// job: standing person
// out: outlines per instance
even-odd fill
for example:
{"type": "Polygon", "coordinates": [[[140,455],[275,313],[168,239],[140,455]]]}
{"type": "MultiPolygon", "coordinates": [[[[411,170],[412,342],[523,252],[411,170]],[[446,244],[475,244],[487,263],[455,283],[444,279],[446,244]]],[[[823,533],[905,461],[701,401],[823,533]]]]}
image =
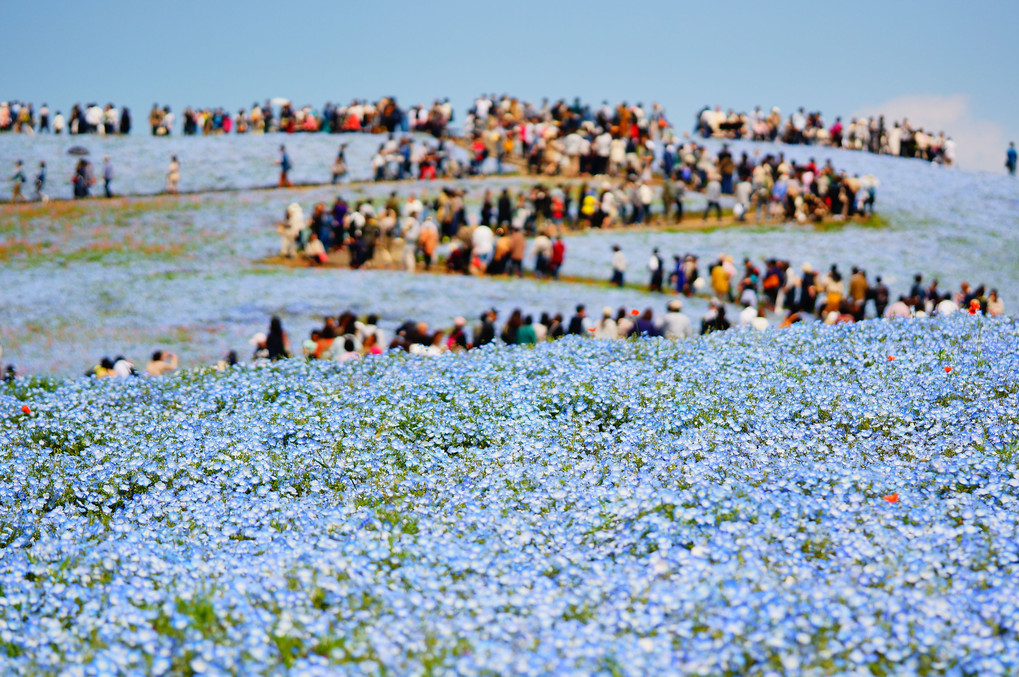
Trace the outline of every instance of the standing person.
{"type": "Polygon", "coordinates": [[[346,144],[341,144],[336,158],[332,167],[332,178],[331,183],[334,184],[338,183],[339,179],[347,173],[347,167],[345,155],[346,144]]]}
{"type": "Polygon", "coordinates": [[[38,172],[35,178],[35,199],[40,201],[47,202],[49,197],[45,195],[46,171],[46,162],[40,160],[38,172]]]}
{"type": "Polygon", "coordinates": [[[667,306],[667,312],[663,317],[660,323],[660,329],[662,333],[666,338],[675,339],[684,339],[693,336],[694,332],[691,320],[682,311],[683,305],[681,299],[672,299],[667,306]]]}
{"type": "Polygon", "coordinates": [[[721,203],[722,187],[717,175],[712,174],[705,188],[705,195],[707,202],[704,213],[703,219],[706,222],[712,209],[716,210],[718,220],[722,220],[722,210],[721,203]]]}
{"type": "Polygon", "coordinates": [[[112,199],[113,195],[111,188],[111,184],[114,177],[114,169],[109,156],[104,156],[103,173],[104,186],[105,196],[112,199]]]}
{"type": "Polygon", "coordinates": [[[433,257],[440,240],[439,229],[432,217],[428,215],[422,223],[420,229],[418,237],[418,247],[423,254],[425,271],[428,271],[433,261],[433,257]]]}
{"type": "Polygon", "coordinates": [[[290,204],[286,210],[283,222],[280,223],[277,230],[280,236],[280,255],[287,258],[295,257],[297,250],[297,240],[301,232],[305,226],[305,218],[302,210],[299,204],[295,202],[290,204]]]}
{"type": "Polygon", "coordinates": [[[270,325],[265,344],[268,351],[268,358],[273,361],[289,357],[290,355],[290,344],[289,339],[286,333],[283,329],[281,321],[278,316],[273,316],[270,321],[270,325]]]}
{"type": "Polygon", "coordinates": [[[280,145],[279,149],[280,155],[280,159],[276,162],[280,167],[280,172],[279,187],[291,187],[292,183],[289,179],[288,175],[292,167],[291,161],[284,145],[280,145]]]}
{"type": "Polygon", "coordinates": [[[23,163],[21,160],[17,160],[15,164],[14,173],[11,178],[12,188],[12,197],[11,201],[16,203],[25,199],[22,193],[22,188],[26,181],[26,178],[23,169],[23,163]]]}
{"type": "Polygon", "coordinates": [[[558,279],[560,270],[564,262],[565,252],[565,246],[560,233],[556,238],[552,245],[550,261],[549,262],[549,272],[554,279],[558,279]]]}
{"type": "Polygon", "coordinates": [[[405,219],[402,225],[402,230],[404,239],[403,256],[403,262],[405,269],[409,272],[414,272],[416,268],[416,255],[418,247],[418,242],[421,232],[421,227],[417,217],[419,213],[416,211],[411,211],[405,219]]]}
{"type": "Polygon", "coordinates": [[[1017,166],[1017,152],[1014,142],[1010,142],[1006,155],[1006,161],[1005,165],[1010,175],[1015,177],[1017,166]]]}
{"type": "Polygon", "coordinates": [[[550,261],[552,254],[553,243],[543,229],[534,240],[532,250],[535,257],[535,272],[538,277],[546,277],[550,272],[550,261]]]}
{"type": "Polygon", "coordinates": [[[662,290],[664,275],[664,261],[659,253],[659,249],[655,247],[649,260],[648,266],[651,276],[649,287],[649,291],[653,291],[661,292],[662,290]]]}
{"type": "Polygon", "coordinates": [[[149,115],[149,122],[152,136],[156,136],[159,135],[159,131],[163,116],[157,104],[153,104],[152,108],[149,115]]]}
{"type": "Polygon", "coordinates": [[[875,278],[876,284],[871,292],[875,304],[876,317],[881,318],[885,316],[885,311],[889,303],[890,297],[890,293],[888,287],[883,283],[881,275],[875,278]]]}
{"type": "Polygon", "coordinates": [[[722,299],[731,300],[731,273],[724,264],[724,256],[710,269],[710,274],[712,289],[716,297],[722,299]]]}
{"type": "Polygon", "coordinates": [[[620,288],[624,287],[624,276],[627,265],[627,261],[625,256],[618,245],[612,245],[612,251],[614,252],[612,258],[612,272],[611,283],[620,288]]]}
{"type": "Polygon", "coordinates": [[[506,274],[511,275],[515,274],[519,277],[523,277],[523,262],[526,252],[526,240],[523,229],[524,228],[515,226],[512,230],[510,237],[510,250],[509,252],[510,264],[506,274]]]}
{"type": "Polygon", "coordinates": [[[76,166],[75,173],[72,179],[74,190],[74,197],[78,199],[90,197],[90,188],[94,181],[92,174],[90,163],[82,157],[76,166]]]}
{"type": "Polygon", "coordinates": [[[50,112],[47,104],[44,102],[39,112],[39,132],[41,133],[45,131],[50,132],[50,125],[49,118],[50,112]]]}
{"type": "Polygon", "coordinates": [[[590,332],[587,331],[591,326],[589,322],[584,304],[578,304],[576,307],[576,312],[570,321],[566,333],[573,335],[585,335],[590,332]]]}
{"type": "Polygon", "coordinates": [[[178,190],[180,174],[180,165],[177,156],[173,155],[167,170],[167,181],[166,188],[167,192],[173,195],[178,194],[178,190]]]}
{"type": "Polygon", "coordinates": [[[496,334],[495,323],[497,316],[497,311],[493,308],[482,314],[480,318],[481,324],[475,334],[475,339],[474,346],[479,347],[493,342],[496,334]]]}

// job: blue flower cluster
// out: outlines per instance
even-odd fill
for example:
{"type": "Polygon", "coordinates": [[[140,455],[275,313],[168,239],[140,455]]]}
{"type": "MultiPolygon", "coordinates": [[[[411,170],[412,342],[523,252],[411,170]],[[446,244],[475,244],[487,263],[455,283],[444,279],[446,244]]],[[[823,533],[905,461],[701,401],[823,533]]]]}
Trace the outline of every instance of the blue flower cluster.
{"type": "Polygon", "coordinates": [[[784,332],[733,331],[681,343],[659,339],[607,342],[571,338],[533,348],[493,347],[431,359],[395,354],[340,365],[291,360],[264,367],[182,372],[162,379],[22,381],[0,388],[0,672],[7,674],[283,674],[479,674],[829,674],[834,672],[1012,674],[1019,670],[1019,443],[1019,337],[1015,321],[958,315],[944,319],[797,327],[784,332]]]}

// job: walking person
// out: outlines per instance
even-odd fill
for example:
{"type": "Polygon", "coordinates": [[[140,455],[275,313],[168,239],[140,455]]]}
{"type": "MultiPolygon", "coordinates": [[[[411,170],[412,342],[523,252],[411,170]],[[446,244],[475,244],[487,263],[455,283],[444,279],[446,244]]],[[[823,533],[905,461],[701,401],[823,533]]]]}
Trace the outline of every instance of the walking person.
{"type": "Polygon", "coordinates": [[[1015,177],[1017,168],[1017,152],[1014,142],[1010,142],[1006,155],[1006,161],[1005,165],[1010,175],[1015,177]]]}
{"type": "Polygon", "coordinates": [[[280,167],[280,172],[279,187],[291,187],[292,184],[288,176],[292,166],[289,156],[284,145],[280,145],[279,150],[280,154],[280,158],[277,163],[280,167]]]}
{"type": "Polygon", "coordinates": [[[113,194],[111,188],[111,184],[114,177],[114,169],[109,156],[104,156],[103,174],[104,188],[106,198],[112,198],[113,194]]]}
{"type": "Polygon", "coordinates": [[[166,189],[169,194],[176,195],[178,194],[178,190],[180,175],[180,165],[177,156],[173,155],[167,170],[167,178],[166,189]]]}
{"type": "Polygon", "coordinates": [[[23,169],[23,163],[20,159],[15,162],[15,171],[11,178],[12,188],[12,196],[11,201],[14,203],[21,201],[25,199],[22,193],[22,188],[26,181],[26,178],[23,169]]]}
{"type": "Polygon", "coordinates": [[[44,202],[48,202],[48,197],[45,193],[46,175],[47,173],[45,161],[40,161],[38,172],[36,175],[34,184],[35,188],[35,199],[44,202]]]}
{"type": "Polygon", "coordinates": [[[627,266],[627,261],[625,256],[618,245],[612,245],[613,252],[612,261],[612,272],[611,283],[621,289],[624,285],[624,277],[627,266]]]}
{"type": "Polygon", "coordinates": [[[721,204],[722,186],[717,174],[712,174],[705,188],[705,197],[707,201],[703,217],[703,221],[707,222],[709,217],[710,212],[714,209],[716,211],[718,220],[722,220],[722,209],[721,204]]]}

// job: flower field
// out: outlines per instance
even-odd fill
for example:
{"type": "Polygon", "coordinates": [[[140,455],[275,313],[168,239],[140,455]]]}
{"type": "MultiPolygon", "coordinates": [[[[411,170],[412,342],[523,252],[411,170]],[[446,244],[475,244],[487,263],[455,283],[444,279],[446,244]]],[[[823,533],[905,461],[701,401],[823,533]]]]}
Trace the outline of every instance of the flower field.
{"type": "Polygon", "coordinates": [[[188,371],[161,379],[22,381],[0,388],[0,671],[4,674],[481,674],[890,674],[1014,674],[1019,668],[1019,338],[1015,321],[958,315],[945,319],[795,327],[782,333],[733,331],[685,342],[564,340],[531,348],[493,348],[430,359],[395,354],[341,365],[292,360],[265,367],[188,371]]]}

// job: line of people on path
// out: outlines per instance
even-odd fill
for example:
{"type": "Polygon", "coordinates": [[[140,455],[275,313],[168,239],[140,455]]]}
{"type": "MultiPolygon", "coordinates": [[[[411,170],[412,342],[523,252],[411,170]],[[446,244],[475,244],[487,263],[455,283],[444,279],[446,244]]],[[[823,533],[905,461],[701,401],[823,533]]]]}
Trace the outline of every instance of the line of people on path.
{"type": "Polygon", "coordinates": [[[759,106],[749,113],[730,110],[723,113],[720,106],[704,106],[695,115],[694,133],[704,138],[746,139],[750,140],[828,146],[910,158],[917,158],[947,165],[955,164],[956,142],[942,131],[934,134],[912,124],[907,118],[887,125],[884,115],[865,117],[853,117],[848,124],[843,124],[842,117],[836,116],[832,125],[827,125],[820,112],[807,112],[802,106],[785,118],[776,106],[766,113],[759,106]]]}
{"type": "Polygon", "coordinates": [[[131,132],[132,120],[130,111],[126,106],[119,110],[110,102],[104,108],[95,103],[89,103],[84,106],[75,102],[67,118],[58,110],[53,114],[47,104],[43,103],[37,111],[32,103],[16,101],[0,102],[0,133],[7,132],[31,134],[37,133],[70,134],[125,135],[131,132]]]}
{"type": "MultiPolygon", "coordinates": [[[[91,196],[91,189],[97,182],[94,170],[90,161],[85,158],[80,158],[76,165],[70,180],[73,194],[76,199],[87,198],[91,196]]],[[[26,201],[30,198],[25,193],[25,185],[28,180],[23,160],[16,160],[14,171],[10,179],[12,185],[11,196],[11,202],[16,203],[26,201]]],[[[46,161],[40,161],[33,180],[34,189],[31,199],[35,201],[48,202],[49,196],[46,191],[48,176],[46,161]]],[[[110,157],[105,155],[101,172],[105,197],[110,198],[114,196],[112,189],[112,183],[115,177],[115,173],[110,157]]]]}
{"type": "MultiPolygon", "coordinates": [[[[745,257],[738,267],[731,256],[722,254],[707,267],[706,275],[702,278],[696,254],[675,255],[668,283],[676,292],[688,296],[710,294],[717,303],[734,302],[742,308],[741,324],[770,313],[787,318],[783,322],[799,321],[806,315],[814,315],[828,324],[859,321],[869,317],[886,318],[949,315],[962,309],[973,310],[991,316],[1004,315],[1004,304],[996,289],[988,289],[982,284],[974,287],[964,280],[955,293],[941,291],[937,278],[925,285],[922,274],[916,273],[908,290],[893,301],[889,288],[880,275],[870,281],[865,270],[852,266],[847,278],[835,263],[822,275],[807,261],[798,271],[785,260],[767,258],[761,268],[745,257]]],[[[662,291],[664,261],[656,249],[648,266],[651,272],[650,291],[662,291]]]]}
{"type": "MultiPolygon", "coordinates": [[[[254,102],[249,109],[240,108],[235,114],[222,107],[186,107],[182,114],[181,132],[184,136],[283,132],[281,133],[327,133],[366,132],[370,133],[421,132],[442,136],[455,116],[450,99],[436,100],[429,106],[418,104],[408,109],[401,108],[395,97],[384,97],[376,101],[356,99],[344,105],[327,102],[320,109],[309,105],[297,106],[285,99],[271,99],[261,104],[254,102]]],[[[152,134],[158,136],[172,134],[175,120],[170,107],[155,104],[150,113],[149,121],[152,134]]]]}

